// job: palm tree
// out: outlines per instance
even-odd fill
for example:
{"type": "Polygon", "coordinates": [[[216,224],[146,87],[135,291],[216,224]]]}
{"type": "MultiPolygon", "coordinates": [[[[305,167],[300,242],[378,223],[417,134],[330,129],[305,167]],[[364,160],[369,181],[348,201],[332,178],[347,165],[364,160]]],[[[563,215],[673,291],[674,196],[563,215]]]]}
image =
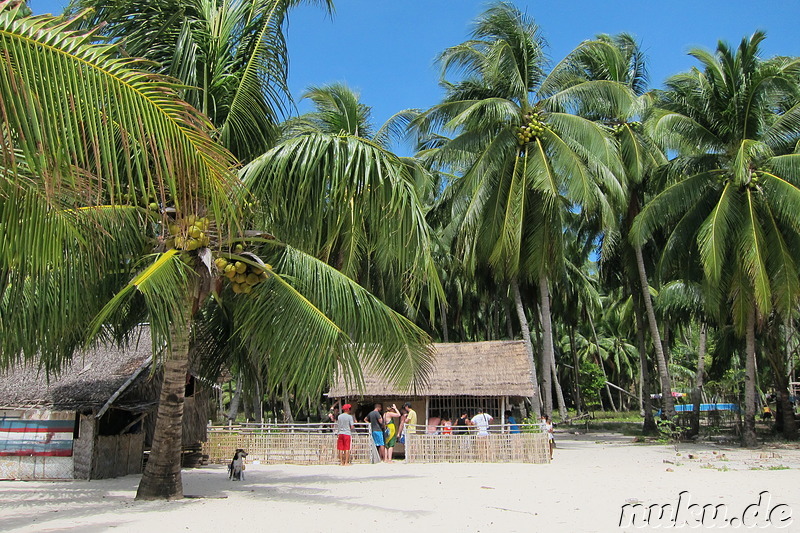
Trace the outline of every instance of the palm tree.
{"type": "Polygon", "coordinates": [[[332,13],[332,0],[76,0],[71,10],[89,9],[83,27],[97,29],[105,37],[122,41],[126,54],[151,60],[150,67],[160,74],[177,79],[182,83],[181,97],[207,116],[215,127],[214,138],[233,153],[240,161],[247,162],[272,147],[279,135],[278,124],[293,104],[287,83],[288,58],[284,32],[288,13],[299,4],[314,4],[332,13]]]}
{"type": "Polygon", "coordinates": [[[391,377],[404,384],[422,378],[428,366],[427,336],[407,320],[386,308],[380,301],[331,268],[261,232],[239,237],[241,185],[234,173],[235,158],[209,137],[208,119],[177,97],[172,84],[153,74],[134,69],[134,61],[118,58],[117,45],[93,45],[91,33],[70,30],[70,23],[49,17],[24,18],[13,1],[0,2],[2,132],[0,221],[5,234],[0,250],[0,310],[4,365],[39,354],[44,364],[54,368],[71,356],[71,351],[96,336],[121,337],[143,317],[151,323],[154,353],[165,367],[153,446],[137,498],[181,498],[181,420],[190,342],[203,308],[219,300],[234,302],[234,324],[251,353],[265,355],[300,390],[319,388],[323,376],[335,372],[338,364],[350,378],[358,380],[360,360],[389,366],[391,377]],[[223,282],[219,274],[224,260],[250,270],[255,284],[223,282]],[[46,324],[53,334],[33,336],[32,329],[46,324]],[[238,241],[249,243],[258,255],[235,247],[238,241]],[[152,200],[147,208],[138,205],[145,196],[152,200]]]}
{"type": "MultiPolygon", "coordinates": [[[[256,206],[250,223],[270,231],[301,249],[318,256],[385,298],[392,298],[394,307],[413,315],[424,293],[432,307],[441,292],[429,253],[429,239],[417,196],[425,185],[426,176],[414,162],[398,158],[386,150],[388,135],[402,115],[371,136],[368,111],[353,92],[338,86],[311,89],[308,95],[317,105],[319,112],[278,124],[292,102],[286,83],[287,54],[284,38],[284,24],[289,11],[301,2],[294,0],[201,1],[161,0],[157,2],[85,0],[80,4],[96,10],[92,23],[104,22],[103,31],[109,37],[123,39],[127,52],[153,60],[157,71],[179,78],[187,87],[181,95],[208,115],[216,128],[216,139],[249,165],[242,171],[256,206]],[[277,169],[294,155],[290,150],[301,141],[312,161],[279,178],[284,195],[269,183],[277,169]],[[315,205],[301,191],[329,189],[343,193],[340,198],[317,196],[315,205]],[[352,151],[349,159],[313,159],[336,147],[352,151]],[[327,168],[325,164],[340,164],[338,171],[327,168]],[[321,140],[310,133],[329,133],[321,140]],[[353,135],[347,140],[338,135],[344,132],[353,135]]],[[[331,12],[332,2],[311,1],[331,12]]]]}
{"type": "Polygon", "coordinates": [[[393,132],[402,126],[411,112],[400,112],[377,130],[370,121],[370,108],[361,102],[358,94],[340,83],[309,88],[304,97],[314,101],[315,111],[285,122],[283,137],[274,147],[252,161],[242,170],[243,181],[259,203],[257,220],[285,239],[326,262],[403,309],[416,310],[421,296],[427,294],[429,309],[434,313],[442,292],[436,268],[431,253],[431,236],[421,201],[431,187],[431,177],[415,159],[398,157],[389,148],[393,132]]]}
{"type": "MultiPolygon", "coordinates": [[[[534,380],[536,372],[528,326],[519,284],[534,281],[539,288],[544,346],[541,375],[545,414],[552,410],[549,374],[554,355],[550,303],[550,281],[562,268],[562,239],[563,217],[571,210],[611,213],[606,194],[621,196],[621,188],[612,171],[616,164],[615,148],[604,127],[570,112],[578,101],[599,103],[630,97],[627,90],[615,83],[576,82],[564,83],[558,68],[546,75],[545,45],[536,23],[508,2],[493,3],[477,20],[471,40],[445,50],[439,58],[444,75],[455,72],[463,75],[457,83],[445,82],[447,92],[444,102],[428,111],[418,125],[427,130],[440,126],[455,133],[451,141],[425,155],[444,169],[466,169],[455,183],[454,216],[460,224],[461,249],[470,271],[480,263],[489,264],[497,278],[510,284],[529,353],[534,380]]],[[[534,412],[540,412],[538,396],[532,402],[534,412]]]]}
{"type": "Polygon", "coordinates": [[[800,72],[800,60],[787,58],[760,59],[759,46],[766,36],[758,31],[734,49],[720,41],[714,54],[700,49],[690,52],[703,66],[670,78],[648,125],[654,139],[679,154],[669,166],[681,179],[656,196],[639,214],[632,229],[633,243],[644,243],[656,229],[669,226],[671,231],[668,250],[689,250],[700,258],[712,308],[729,308],[733,324],[746,341],[745,424],[742,441],[747,445],[755,445],[755,400],[756,331],[759,323],[775,309],[785,315],[799,298],[797,264],[800,221],[800,155],[794,150],[800,134],[800,88],[797,77],[800,72]]]}
{"type": "MultiPolygon", "coordinates": [[[[708,329],[708,317],[716,313],[712,313],[707,310],[701,284],[697,281],[681,280],[675,280],[665,283],[658,295],[657,306],[660,314],[667,316],[672,324],[681,324],[687,327],[698,325],[697,363],[692,394],[693,408],[689,432],[689,436],[699,434],[700,424],[700,410],[705,372],[705,361],[707,353],[708,329]]],[[[682,272],[688,278],[696,269],[685,268],[682,272]]]]}
{"type": "MultiPolygon", "coordinates": [[[[625,285],[638,286],[640,294],[634,301],[643,304],[656,358],[661,385],[663,412],[668,419],[675,415],[668,366],[653,306],[643,248],[636,243],[629,244],[628,236],[632,222],[652,186],[653,175],[666,161],[664,153],[648,138],[639,121],[650,105],[653,96],[647,92],[647,72],[644,54],[633,36],[624,33],[612,36],[601,34],[589,45],[581,47],[570,57],[567,72],[579,79],[611,81],[626,85],[637,97],[620,101],[620,105],[605,109],[605,115],[589,108],[583,112],[587,116],[603,123],[611,128],[618,143],[623,172],[619,177],[626,185],[627,196],[618,211],[618,223],[611,234],[605,236],[601,264],[609,264],[611,270],[621,267],[627,275],[618,281],[625,285]],[[610,261],[612,254],[620,257],[610,261]]],[[[646,369],[646,355],[642,352],[641,367],[646,369]]],[[[646,417],[644,431],[652,430],[646,417]]]]}

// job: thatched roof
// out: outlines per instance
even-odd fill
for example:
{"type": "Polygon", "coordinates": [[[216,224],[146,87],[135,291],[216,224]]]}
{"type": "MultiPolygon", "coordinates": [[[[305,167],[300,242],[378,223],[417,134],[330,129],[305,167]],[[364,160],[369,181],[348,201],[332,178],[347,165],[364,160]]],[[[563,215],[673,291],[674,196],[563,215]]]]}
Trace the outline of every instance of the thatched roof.
{"type": "Polygon", "coordinates": [[[530,365],[523,341],[488,341],[468,343],[437,343],[433,345],[435,358],[433,368],[426,387],[414,391],[402,390],[391,384],[376,370],[368,368],[364,370],[364,387],[362,391],[356,386],[347,385],[341,376],[328,393],[328,397],[381,396],[407,396],[411,394],[418,396],[507,396],[528,397],[533,395],[530,365]]]}
{"type": "MultiPolygon", "coordinates": [[[[7,371],[0,371],[0,409],[47,408],[57,410],[68,410],[95,411],[101,408],[111,397],[151,356],[152,350],[149,328],[143,326],[127,348],[122,348],[112,345],[105,345],[75,354],[70,364],[66,366],[56,375],[48,375],[35,362],[12,368],[7,371]]],[[[149,372],[143,371],[138,379],[146,379],[149,372]]],[[[124,403],[124,394],[117,403],[124,403]]]]}

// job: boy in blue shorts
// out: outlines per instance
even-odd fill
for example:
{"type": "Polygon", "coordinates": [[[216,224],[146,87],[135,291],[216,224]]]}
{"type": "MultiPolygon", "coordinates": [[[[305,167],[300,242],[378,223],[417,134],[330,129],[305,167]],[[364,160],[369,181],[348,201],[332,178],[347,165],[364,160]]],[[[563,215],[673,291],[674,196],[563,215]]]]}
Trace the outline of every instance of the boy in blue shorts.
{"type": "Polygon", "coordinates": [[[376,403],[373,409],[364,420],[370,424],[370,429],[373,439],[378,451],[381,461],[385,460],[384,423],[382,413],[382,404],[376,403]]]}

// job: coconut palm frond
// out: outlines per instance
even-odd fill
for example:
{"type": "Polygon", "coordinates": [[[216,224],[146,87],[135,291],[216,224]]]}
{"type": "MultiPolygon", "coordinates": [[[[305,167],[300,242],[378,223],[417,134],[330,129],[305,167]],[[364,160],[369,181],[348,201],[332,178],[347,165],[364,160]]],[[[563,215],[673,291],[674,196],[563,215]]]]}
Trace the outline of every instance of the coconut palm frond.
{"type": "Polygon", "coordinates": [[[269,357],[270,367],[279,369],[278,375],[288,376],[293,386],[308,390],[323,387],[326,379],[337,373],[337,364],[349,379],[360,380],[362,364],[381,369],[388,379],[402,387],[419,386],[424,383],[431,368],[431,354],[427,345],[429,340],[426,334],[347,277],[319,260],[290,247],[268,246],[262,252],[265,258],[275,261],[277,274],[271,282],[253,293],[255,297],[244,302],[235,310],[239,332],[247,341],[248,349],[269,357]]]}
{"type": "Polygon", "coordinates": [[[198,281],[192,278],[192,272],[181,256],[179,251],[173,249],[161,254],[155,254],[149,258],[153,261],[146,267],[108,302],[92,321],[88,338],[92,339],[101,332],[103,325],[113,325],[124,322],[137,296],[141,296],[147,319],[150,324],[154,354],[164,354],[163,348],[170,345],[173,329],[176,324],[187,324],[189,320],[188,303],[191,297],[187,287],[198,281]]]}
{"type": "Polygon", "coordinates": [[[660,193],[649,203],[645,207],[635,220],[631,230],[630,237],[633,242],[644,243],[653,233],[657,228],[674,220],[698,198],[702,197],[703,190],[711,186],[709,178],[713,178],[714,172],[699,173],[669,187],[660,193]]]}
{"type": "Polygon", "coordinates": [[[5,1],[0,4],[0,46],[4,51],[0,80],[0,98],[4,103],[5,148],[0,154],[5,171],[16,179],[25,178],[16,173],[17,150],[23,156],[28,173],[43,179],[39,183],[49,203],[57,201],[79,206],[128,203],[123,194],[134,191],[149,191],[165,204],[168,200],[183,212],[193,212],[201,202],[220,220],[227,219],[231,209],[228,191],[234,187],[233,175],[228,171],[234,161],[226,151],[214,143],[206,133],[209,124],[198,112],[181,101],[172,87],[149,74],[135,69],[136,63],[130,59],[113,59],[114,45],[92,45],[92,32],[69,30],[73,23],[50,17],[15,18],[15,2],[5,1]]]}

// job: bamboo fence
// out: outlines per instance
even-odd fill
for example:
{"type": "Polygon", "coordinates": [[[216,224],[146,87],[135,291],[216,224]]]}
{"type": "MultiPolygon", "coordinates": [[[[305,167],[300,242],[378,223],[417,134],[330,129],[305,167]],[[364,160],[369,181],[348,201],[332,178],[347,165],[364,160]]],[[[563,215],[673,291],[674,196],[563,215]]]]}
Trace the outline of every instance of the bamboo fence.
{"type": "MultiPolygon", "coordinates": [[[[239,426],[208,426],[208,440],[203,444],[203,451],[211,464],[227,464],[237,449],[247,450],[249,463],[314,465],[339,463],[336,447],[337,436],[327,424],[250,424],[239,426]]],[[[505,432],[501,426],[492,427],[488,436],[478,436],[474,429],[464,435],[444,434],[407,434],[405,446],[405,456],[408,463],[474,463],[478,462],[499,463],[513,462],[542,464],[549,462],[549,451],[547,435],[539,431],[537,426],[521,426],[523,432],[513,434],[505,432]]],[[[351,441],[351,459],[353,463],[371,463],[372,440],[365,424],[358,424],[351,441]]]]}
{"type": "Polygon", "coordinates": [[[417,434],[407,435],[405,455],[409,463],[439,463],[443,462],[458,463],[529,463],[542,464],[549,463],[549,448],[547,434],[537,431],[527,431],[520,433],[503,433],[498,430],[482,436],[478,435],[473,431],[467,434],[457,435],[443,435],[417,434]]]}
{"type": "MultiPolygon", "coordinates": [[[[263,464],[295,464],[302,465],[339,464],[338,452],[336,448],[337,438],[330,425],[320,424],[248,424],[240,426],[208,426],[208,439],[203,444],[203,453],[207,455],[210,464],[225,464],[231,461],[236,449],[243,449],[248,452],[247,463],[259,462],[263,464]]],[[[359,431],[353,433],[351,443],[351,463],[370,463],[371,436],[366,432],[365,425],[359,423],[359,431]]]]}

